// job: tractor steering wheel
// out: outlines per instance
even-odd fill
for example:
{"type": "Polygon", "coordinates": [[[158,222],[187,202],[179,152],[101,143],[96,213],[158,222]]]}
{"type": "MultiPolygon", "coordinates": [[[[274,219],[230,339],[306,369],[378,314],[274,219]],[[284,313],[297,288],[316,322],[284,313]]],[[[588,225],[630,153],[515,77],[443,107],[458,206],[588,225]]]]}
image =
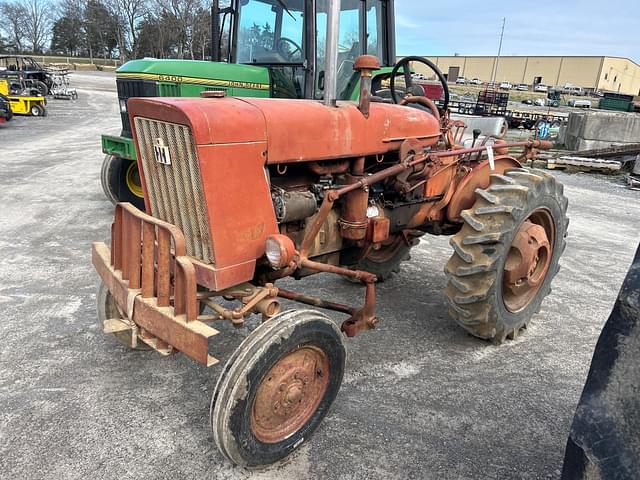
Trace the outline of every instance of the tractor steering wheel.
{"type": "Polygon", "coordinates": [[[410,91],[414,89],[418,86],[414,85],[409,64],[412,62],[422,63],[428,67],[435,73],[443,88],[444,94],[444,102],[441,110],[445,111],[448,109],[450,97],[447,81],[442,73],[434,63],[424,57],[414,56],[409,56],[402,59],[395,65],[391,73],[390,82],[390,89],[392,100],[397,104],[401,103],[402,99],[397,93],[395,85],[395,79],[401,67],[403,71],[407,94],[412,92],[410,91]]]}
{"type": "Polygon", "coordinates": [[[302,49],[297,43],[290,39],[286,37],[280,37],[276,42],[276,51],[284,57],[286,56],[291,61],[296,53],[299,53],[302,58],[302,49]],[[289,44],[294,47],[293,51],[288,51],[283,48],[285,43],[289,44]]]}

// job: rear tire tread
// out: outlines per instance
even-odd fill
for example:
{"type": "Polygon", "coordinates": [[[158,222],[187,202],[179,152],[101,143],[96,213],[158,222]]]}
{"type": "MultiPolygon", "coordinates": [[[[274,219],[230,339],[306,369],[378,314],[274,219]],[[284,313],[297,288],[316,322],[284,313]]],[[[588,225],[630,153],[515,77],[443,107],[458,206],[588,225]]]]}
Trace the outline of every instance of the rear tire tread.
{"type": "Polygon", "coordinates": [[[492,175],[490,185],[486,190],[476,189],[476,201],[473,207],[462,212],[463,227],[450,241],[454,251],[445,268],[448,281],[444,292],[450,306],[449,313],[459,325],[473,335],[499,344],[508,339],[515,339],[530,320],[513,315],[507,322],[498,310],[496,301],[502,302],[502,285],[497,285],[503,276],[497,270],[503,267],[503,258],[507,253],[513,237],[521,222],[528,217],[530,211],[535,210],[544,198],[552,197],[565,218],[554,218],[557,236],[551,265],[544,284],[532,301],[534,311],[539,310],[542,299],[547,296],[550,290],[549,284],[560,268],[556,263],[566,246],[566,229],[569,221],[565,220],[568,201],[563,195],[562,185],[550,174],[536,169],[518,168],[506,171],[503,175],[492,175]]]}

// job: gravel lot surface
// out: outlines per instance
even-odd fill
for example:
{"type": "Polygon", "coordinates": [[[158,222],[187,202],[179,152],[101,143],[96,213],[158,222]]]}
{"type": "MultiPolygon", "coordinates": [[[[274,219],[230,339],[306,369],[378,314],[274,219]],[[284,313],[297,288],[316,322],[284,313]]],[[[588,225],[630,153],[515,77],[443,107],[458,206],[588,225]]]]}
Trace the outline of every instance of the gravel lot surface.
{"type": "MultiPolygon", "coordinates": [[[[90,242],[108,238],[113,209],[102,193],[99,178],[101,159],[99,133],[119,134],[119,120],[113,75],[76,73],[71,81],[79,90],[79,101],[51,100],[46,118],[18,118],[0,128],[0,339],[0,477],[13,479],[70,478],[355,479],[542,479],[559,477],[567,434],[599,332],[608,315],[635,250],[640,234],[640,193],[626,189],[619,177],[558,173],[570,202],[571,225],[563,266],[542,309],[524,335],[497,348],[470,337],[448,319],[442,291],[445,285],[443,268],[451,252],[446,237],[426,237],[412,253],[412,261],[404,265],[399,276],[379,286],[380,329],[348,341],[349,355],[345,380],[334,407],[312,440],[285,464],[256,473],[235,467],[221,457],[213,443],[208,425],[209,402],[221,365],[207,369],[178,354],[165,359],[154,353],[130,352],[102,333],[94,311],[98,281],[90,262],[90,242]]],[[[324,274],[295,284],[296,288],[347,303],[361,299],[361,288],[324,274]]],[[[223,328],[218,358],[226,359],[248,329],[223,328]]]]}

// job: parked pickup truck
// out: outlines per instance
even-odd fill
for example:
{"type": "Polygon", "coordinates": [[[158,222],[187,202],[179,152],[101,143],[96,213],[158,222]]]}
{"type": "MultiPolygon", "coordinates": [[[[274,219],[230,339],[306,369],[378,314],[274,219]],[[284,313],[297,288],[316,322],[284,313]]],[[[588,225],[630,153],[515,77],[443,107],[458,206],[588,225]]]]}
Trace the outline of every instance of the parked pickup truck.
{"type": "Polygon", "coordinates": [[[581,87],[572,85],[565,85],[564,89],[563,89],[565,94],[581,96],[585,96],[586,94],[585,90],[581,87]]]}

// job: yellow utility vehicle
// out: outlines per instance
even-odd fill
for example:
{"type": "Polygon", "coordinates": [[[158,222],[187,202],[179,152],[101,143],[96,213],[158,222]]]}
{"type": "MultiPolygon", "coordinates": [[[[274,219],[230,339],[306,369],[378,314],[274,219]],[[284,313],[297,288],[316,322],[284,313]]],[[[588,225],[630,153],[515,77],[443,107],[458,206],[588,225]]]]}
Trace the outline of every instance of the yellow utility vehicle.
{"type": "Polygon", "coordinates": [[[42,96],[20,95],[15,94],[10,90],[9,82],[5,79],[0,79],[0,94],[4,95],[9,100],[9,104],[13,114],[19,115],[46,116],[46,99],[42,96]]]}

